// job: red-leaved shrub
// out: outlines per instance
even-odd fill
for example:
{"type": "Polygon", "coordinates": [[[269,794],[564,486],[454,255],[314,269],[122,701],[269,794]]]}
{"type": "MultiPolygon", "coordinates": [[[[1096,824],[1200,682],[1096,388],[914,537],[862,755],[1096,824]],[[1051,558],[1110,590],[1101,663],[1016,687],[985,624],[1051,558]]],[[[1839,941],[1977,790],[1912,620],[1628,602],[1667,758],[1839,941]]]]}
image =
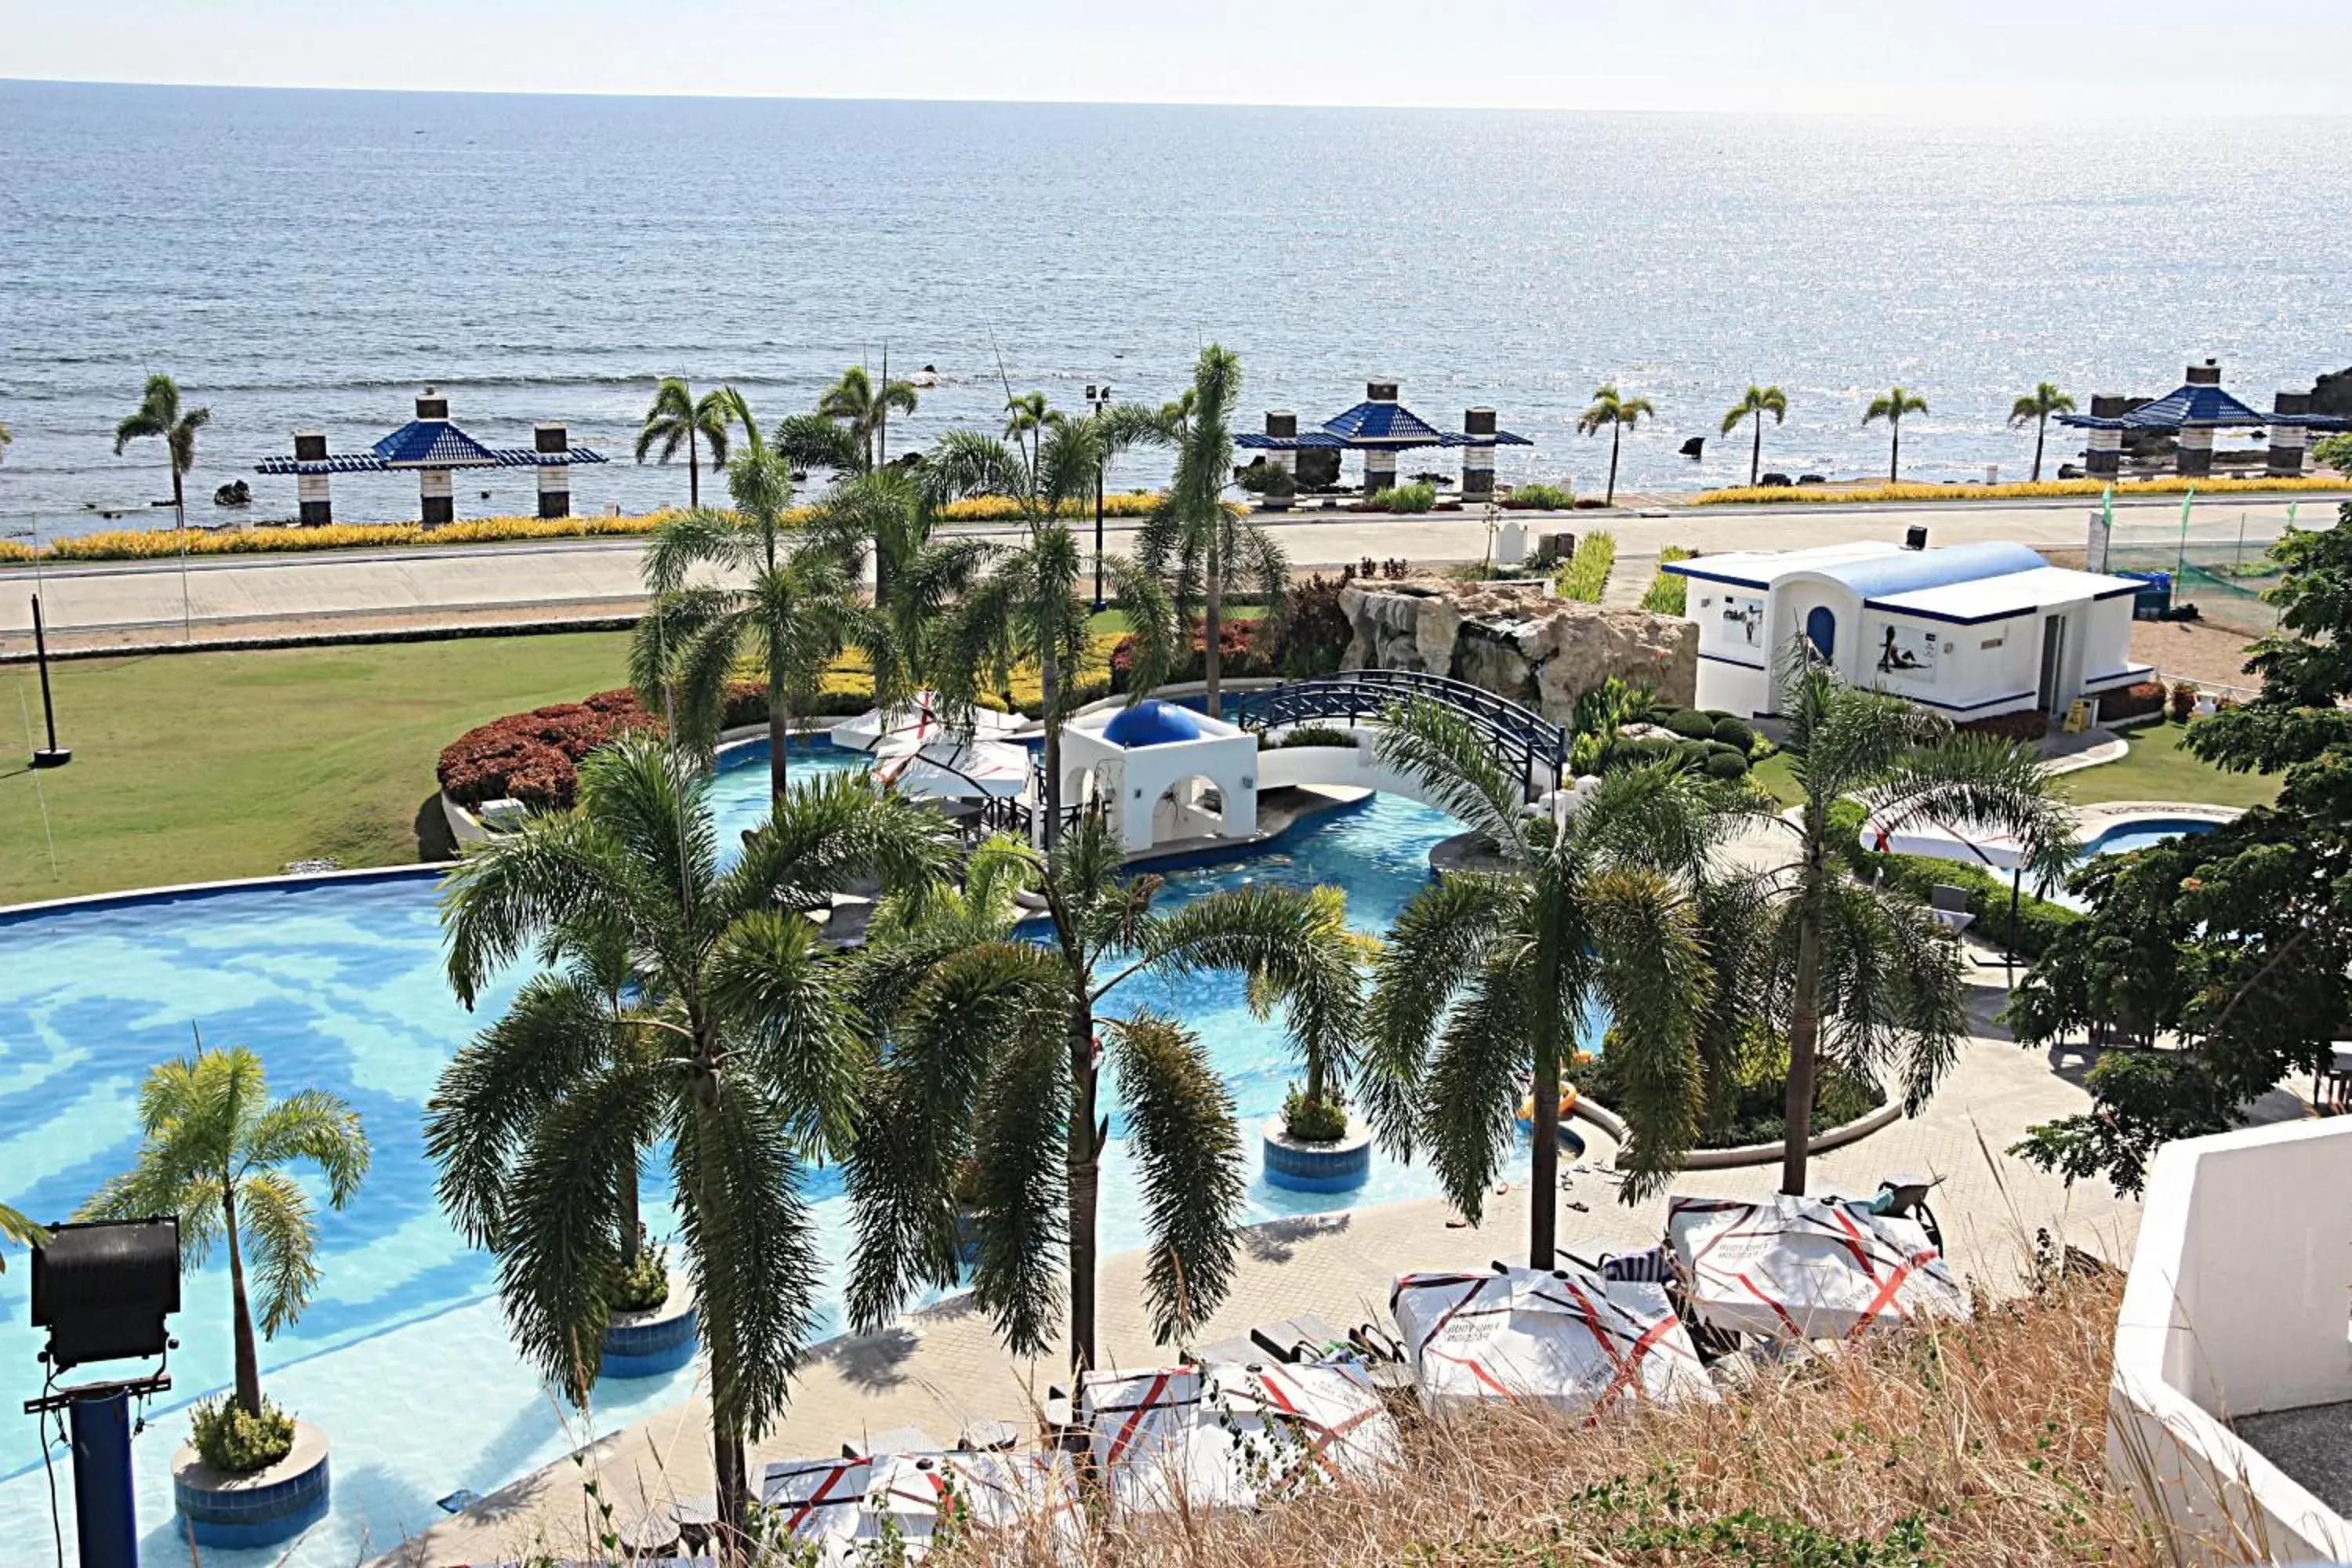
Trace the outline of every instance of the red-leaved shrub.
{"type": "Polygon", "coordinates": [[[567,809],[575,800],[577,763],[598,746],[635,730],[659,730],[659,721],[643,710],[635,692],[625,689],[599,693],[580,703],[558,703],[498,720],[466,733],[442,752],[436,772],[443,790],[459,804],[473,808],[490,799],[512,798],[534,809],[567,809]]]}
{"type": "Polygon", "coordinates": [[[1997,736],[2015,742],[2036,742],[2047,736],[2049,724],[2048,716],[2039,711],[2026,711],[1995,716],[1961,722],[1955,727],[1963,731],[1997,736]]]}

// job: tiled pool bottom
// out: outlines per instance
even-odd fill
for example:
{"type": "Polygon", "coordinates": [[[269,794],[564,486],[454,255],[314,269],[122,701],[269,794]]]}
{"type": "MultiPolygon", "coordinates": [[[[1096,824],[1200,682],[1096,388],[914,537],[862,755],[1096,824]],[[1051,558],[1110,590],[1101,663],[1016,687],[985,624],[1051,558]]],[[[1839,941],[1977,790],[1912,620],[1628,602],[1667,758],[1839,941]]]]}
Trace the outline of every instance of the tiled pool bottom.
{"type": "MultiPolygon", "coordinates": [[[[0,923],[0,1182],[9,1200],[43,1216],[65,1213],[132,1154],[137,1083],[152,1062],[187,1049],[193,1023],[211,1044],[247,1043],[261,1052],[279,1092],[310,1086],[341,1094],[362,1112],[376,1149],[374,1170],[349,1214],[322,1214],[321,1289],[299,1324],[263,1348],[266,1391],[329,1432],[334,1446],[335,1511],[293,1554],[294,1568],[346,1568],[441,1517],[433,1500],[464,1487],[485,1493],[583,1439],[508,1346],[487,1258],[464,1247],[435,1205],[418,1116],[440,1068],[459,1043],[507,1003],[509,983],[469,1017],[450,1000],[443,975],[433,879],[414,875],[190,895],[76,910],[0,923]]],[[[1426,850],[1454,827],[1435,811],[1384,797],[1301,831],[1285,850],[1170,878],[1170,902],[1254,878],[1344,887],[1357,927],[1380,931],[1426,879],[1426,850]]],[[[188,1562],[171,1529],[168,1459],[185,1432],[185,1401],[221,1388],[229,1373],[226,1272],[216,1265],[186,1281],[172,1393],[135,1447],[145,1562],[188,1562]]],[[[1174,987],[1142,982],[1123,999],[1178,1012],[1202,1034],[1234,1091],[1255,1178],[1257,1121],[1277,1110],[1290,1069],[1277,1028],[1250,1018],[1238,982],[1219,977],[1174,987]]],[[[0,1421],[0,1536],[7,1560],[47,1561],[50,1502],[32,1420],[0,1421]]],[[[1261,1219],[1430,1194],[1427,1169],[1379,1161],[1361,1192],[1324,1198],[1252,1184],[1249,1218],[1261,1219]]],[[[0,1358],[11,1400],[33,1391],[38,1339],[26,1325],[26,1269],[0,1275],[0,1358]]],[[[674,1402],[691,1385],[693,1370],[605,1388],[594,1421],[606,1430],[674,1402]]],[[[729,845],[764,806],[763,768],[741,764],[722,773],[718,792],[729,845]]],[[[1141,1219],[1116,1146],[1102,1220],[1107,1251],[1139,1244],[1141,1219]]],[[[809,1188],[831,1268],[837,1270],[848,1227],[836,1173],[817,1173],[809,1188]]],[[[69,1468],[60,1455],[58,1485],[68,1560],[74,1560],[69,1468]]],[[[205,1563],[258,1568],[276,1554],[205,1552],[205,1563]]],[[[794,754],[793,768],[844,765],[844,759],[794,754]]],[[[669,1215],[658,1201],[648,1216],[659,1230],[669,1215]]]]}

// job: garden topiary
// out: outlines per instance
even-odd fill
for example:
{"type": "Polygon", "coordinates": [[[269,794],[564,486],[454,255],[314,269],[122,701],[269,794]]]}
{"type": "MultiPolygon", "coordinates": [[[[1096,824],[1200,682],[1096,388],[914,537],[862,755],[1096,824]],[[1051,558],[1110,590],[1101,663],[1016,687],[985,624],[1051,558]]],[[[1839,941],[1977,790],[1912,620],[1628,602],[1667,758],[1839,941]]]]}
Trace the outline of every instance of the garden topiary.
{"type": "Polygon", "coordinates": [[[1666,726],[1677,734],[1688,739],[1698,740],[1710,738],[1714,729],[1714,722],[1698,710],[1686,709],[1675,711],[1665,721],[1666,726]]]}
{"type": "Polygon", "coordinates": [[[1727,750],[1714,752],[1706,759],[1705,770],[1708,776],[1719,780],[1733,780],[1745,776],[1750,769],[1746,757],[1727,750]]]}
{"type": "Polygon", "coordinates": [[[1711,737],[1717,742],[1735,749],[1744,757],[1753,751],[1756,732],[1750,726],[1739,720],[1727,715],[1716,720],[1711,737]]]}
{"type": "Polygon", "coordinates": [[[622,1269],[608,1303],[611,1310],[621,1312],[648,1312],[660,1308],[668,1298],[670,1288],[667,1248],[645,1245],[642,1235],[635,1266],[622,1269]]]}
{"type": "Polygon", "coordinates": [[[1344,1101],[1333,1094],[1319,1100],[1309,1100],[1297,1084],[1290,1087],[1283,1105],[1284,1136],[1299,1142],[1327,1143],[1339,1142],[1347,1135],[1348,1121],[1344,1101]]]}

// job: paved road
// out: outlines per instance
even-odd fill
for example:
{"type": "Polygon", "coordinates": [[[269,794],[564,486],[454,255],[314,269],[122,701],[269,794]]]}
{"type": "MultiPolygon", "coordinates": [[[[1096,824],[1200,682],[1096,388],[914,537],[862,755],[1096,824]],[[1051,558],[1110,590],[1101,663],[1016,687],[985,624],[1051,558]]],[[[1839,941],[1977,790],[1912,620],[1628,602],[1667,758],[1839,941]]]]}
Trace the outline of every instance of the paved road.
{"type": "MultiPolygon", "coordinates": [[[[386,626],[629,613],[643,605],[635,540],[587,540],[480,546],[244,557],[63,566],[43,570],[39,585],[49,624],[68,644],[175,640],[184,619],[198,637],[320,629],[339,625],[386,626]]],[[[1926,525],[1937,543],[2002,538],[2055,550],[2081,550],[2090,510],[2081,500],[2045,503],[1966,503],[1901,507],[1659,509],[1663,515],[1591,512],[1528,519],[1535,531],[1610,529],[1628,562],[1652,558],[1667,543],[1705,549],[1791,548],[1859,539],[1897,540],[1912,525],[1926,525]]],[[[1487,528],[1477,516],[1372,518],[1343,514],[1281,521],[1272,529],[1298,566],[1328,569],[1364,559],[1404,558],[1421,566],[1479,560],[1488,550],[1487,528]]],[[[31,568],[0,571],[0,647],[22,647],[30,637],[31,568]]],[[[2255,530],[2282,521],[2285,504],[2216,501],[2199,511],[2215,525],[2243,511],[2255,530]]],[[[2133,522],[2153,527],[2178,511],[2178,502],[2156,500],[2118,510],[2133,522]]],[[[2305,520],[2329,515],[2332,497],[2304,499],[2305,520]]],[[[1108,537],[1113,552],[1128,548],[1131,531],[1117,528],[1108,537]]]]}

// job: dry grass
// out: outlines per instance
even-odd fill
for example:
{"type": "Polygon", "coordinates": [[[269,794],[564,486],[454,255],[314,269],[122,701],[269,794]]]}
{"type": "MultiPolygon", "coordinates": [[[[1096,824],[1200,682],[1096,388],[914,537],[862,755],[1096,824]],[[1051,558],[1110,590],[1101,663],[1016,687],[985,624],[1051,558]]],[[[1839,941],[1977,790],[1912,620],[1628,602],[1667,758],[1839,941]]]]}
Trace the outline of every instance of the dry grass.
{"type": "MultiPolygon", "coordinates": [[[[1586,1428],[1533,1410],[1496,1410],[1471,1420],[1415,1425],[1407,1431],[1408,1468],[1395,1483],[1339,1489],[1253,1515],[1179,1517],[1106,1530],[1085,1554],[1089,1563],[1196,1568],[1427,1568],[1433,1564],[1674,1564],[1699,1568],[1935,1563],[2002,1568],[2047,1563],[2153,1564],[2168,1560],[2105,1479],[2105,1403],[2120,1280],[2111,1274],[1983,1310],[1977,1322],[1884,1339],[1838,1359],[1777,1373],[1717,1406],[1647,1412],[1586,1428]]],[[[1034,1544],[971,1540],[928,1559],[942,1565],[1045,1564],[1034,1544]]]]}

